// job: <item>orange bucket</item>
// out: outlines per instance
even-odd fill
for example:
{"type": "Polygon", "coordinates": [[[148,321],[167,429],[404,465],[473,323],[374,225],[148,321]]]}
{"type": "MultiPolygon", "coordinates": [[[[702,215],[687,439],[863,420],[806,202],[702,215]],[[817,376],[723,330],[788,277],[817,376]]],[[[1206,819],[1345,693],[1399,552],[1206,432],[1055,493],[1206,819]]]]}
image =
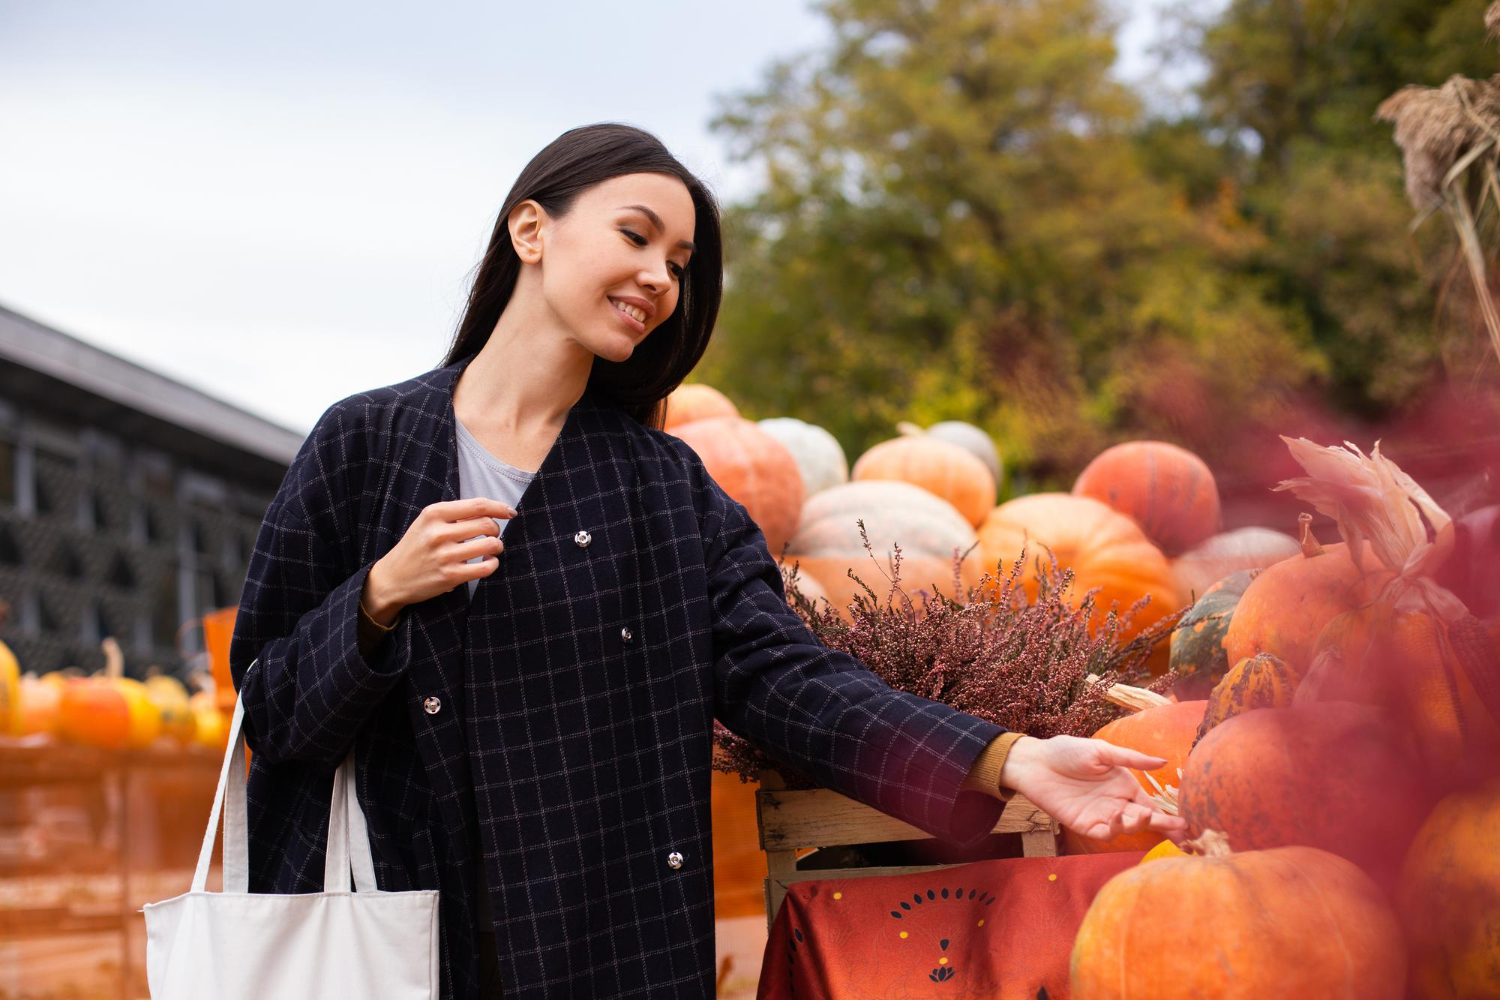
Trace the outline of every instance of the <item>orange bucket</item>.
{"type": "Polygon", "coordinates": [[[216,702],[220,710],[227,713],[233,713],[236,695],[229,667],[229,651],[237,610],[234,606],[210,612],[202,617],[205,644],[216,689],[216,702]]]}

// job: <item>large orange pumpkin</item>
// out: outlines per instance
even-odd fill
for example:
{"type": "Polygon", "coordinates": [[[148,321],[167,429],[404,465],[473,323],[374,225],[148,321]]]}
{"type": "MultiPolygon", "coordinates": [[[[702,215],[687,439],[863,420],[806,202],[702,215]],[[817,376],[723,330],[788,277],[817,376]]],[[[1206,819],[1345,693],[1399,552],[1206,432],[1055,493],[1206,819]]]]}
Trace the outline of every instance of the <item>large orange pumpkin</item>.
{"type": "Polygon", "coordinates": [[[1261,653],[1272,653],[1302,674],[1310,667],[1314,645],[1324,627],[1339,614],[1359,608],[1372,600],[1390,573],[1376,569],[1379,564],[1366,548],[1363,571],[1355,565],[1344,542],[1321,546],[1314,542],[1302,553],[1265,568],[1242,594],[1223,642],[1230,664],[1261,653]]]}
{"type": "Polygon", "coordinates": [[[1176,445],[1159,441],[1134,441],[1108,448],[1089,463],[1073,485],[1073,495],[1095,498],[1136,520],[1151,540],[1168,555],[1176,555],[1204,541],[1219,530],[1221,514],[1218,489],[1211,470],[1198,456],[1176,445]]]}
{"type": "MultiPolygon", "coordinates": [[[[1184,767],[1199,725],[1203,718],[1207,702],[1199,700],[1175,703],[1144,709],[1108,723],[1095,733],[1094,737],[1116,745],[1166,759],[1165,766],[1151,772],[1131,771],[1149,794],[1157,790],[1145,776],[1148,772],[1163,787],[1180,785],[1179,770],[1184,767]]],[[[1163,835],[1149,831],[1121,835],[1109,840],[1084,837],[1064,827],[1065,850],[1069,854],[1149,850],[1166,839],[1163,835]]]]}
{"type": "Polygon", "coordinates": [[[912,483],[948,501],[974,526],[981,524],[996,504],[996,484],[993,476],[981,460],[959,445],[924,435],[910,435],[882,442],[869,449],[856,462],[851,472],[852,481],[894,480],[912,483]]]}
{"type": "Polygon", "coordinates": [[[72,680],[63,687],[58,712],[58,734],[72,742],[111,749],[142,748],[153,742],[161,734],[161,715],[141,682],[126,678],[110,678],[100,676],[72,680]]]}
{"type": "Polygon", "coordinates": [[[1500,997],[1500,853],[1500,778],[1476,788],[1448,796],[1436,806],[1419,831],[1403,864],[1397,896],[1410,950],[1411,986],[1417,999],[1500,997]]]}
{"type": "Polygon", "coordinates": [[[780,557],[784,545],[796,531],[804,498],[803,484],[796,461],[786,447],[752,421],[735,417],[700,420],[676,426],[671,432],[693,448],[714,480],[733,498],[742,504],[765,535],[768,549],[772,557],[780,557]]]}
{"type": "MultiPolygon", "coordinates": [[[[1118,633],[1122,643],[1181,607],[1169,561],[1130,518],[1093,499],[1059,493],[1042,493],[1020,497],[994,508],[978,531],[984,569],[995,577],[997,563],[1003,562],[1007,571],[1025,548],[1027,563],[1022,577],[1027,593],[1034,598],[1038,588],[1037,561],[1048,562],[1044,547],[1054,553],[1061,568],[1075,571],[1072,599],[1080,600],[1085,592],[1096,587],[1094,625],[1102,624],[1113,601],[1122,614],[1144,595],[1151,602],[1137,614],[1130,626],[1118,633]]],[[[1168,648],[1162,643],[1160,667],[1166,668],[1168,648]]]]}
{"type": "Polygon", "coordinates": [[[1346,859],[1315,848],[1292,846],[1269,850],[1244,850],[1200,856],[1168,857],[1127,869],[1108,881],[1095,897],[1078,931],[1071,957],[1071,989],[1074,1000],[1261,1000],[1272,997],[1398,1000],[1403,996],[1406,972],[1400,924],[1375,884],[1346,859]]]}
{"type": "MultiPolygon", "coordinates": [[[[953,583],[955,550],[966,553],[976,543],[973,528],[951,504],[916,486],[899,481],[863,481],[834,486],[811,497],[804,506],[800,526],[784,562],[798,562],[822,584],[835,611],[847,617],[847,606],[864,590],[848,577],[850,569],[884,602],[892,573],[893,546],[901,546],[901,588],[915,600],[917,589],[934,589],[955,598],[953,583]],[[858,522],[863,520],[875,558],[864,550],[858,522]]],[[[977,585],[981,573],[977,551],[969,553],[962,566],[960,584],[965,590],[977,585]]]]}
{"type": "Polygon", "coordinates": [[[1418,764],[1397,739],[1394,719],[1379,710],[1350,702],[1328,702],[1309,706],[1259,709],[1230,718],[1207,733],[1188,757],[1179,791],[1179,807],[1194,836],[1209,828],[1223,832],[1246,850],[1299,844],[1328,850],[1349,858],[1387,887],[1435,796],[1425,787],[1418,764]]]}
{"type": "Polygon", "coordinates": [[[704,383],[681,384],[668,396],[664,425],[664,430],[673,431],[678,426],[698,420],[719,417],[739,418],[740,414],[734,403],[720,391],[704,383]]]}

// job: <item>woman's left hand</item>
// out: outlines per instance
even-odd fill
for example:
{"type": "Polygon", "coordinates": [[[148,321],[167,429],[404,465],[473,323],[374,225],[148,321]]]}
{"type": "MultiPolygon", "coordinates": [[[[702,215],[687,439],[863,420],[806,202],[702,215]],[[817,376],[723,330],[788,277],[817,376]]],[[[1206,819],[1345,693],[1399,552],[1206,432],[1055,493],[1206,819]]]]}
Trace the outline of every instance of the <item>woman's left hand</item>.
{"type": "Polygon", "coordinates": [[[1067,736],[1056,736],[1046,739],[1022,737],[1013,744],[1002,767],[1000,785],[1012,788],[1057,821],[1080,835],[1103,840],[1151,829],[1176,842],[1186,836],[1186,823],[1154,803],[1128,768],[1149,771],[1165,766],[1165,760],[1098,740],[1067,736]]]}

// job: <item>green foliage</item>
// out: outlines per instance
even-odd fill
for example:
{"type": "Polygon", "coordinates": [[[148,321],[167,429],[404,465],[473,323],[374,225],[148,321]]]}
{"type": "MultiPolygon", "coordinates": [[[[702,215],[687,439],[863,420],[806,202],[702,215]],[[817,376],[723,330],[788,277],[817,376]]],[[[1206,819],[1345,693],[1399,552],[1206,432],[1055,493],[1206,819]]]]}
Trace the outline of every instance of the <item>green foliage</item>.
{"type": "Polygon", "coordinates": [[[895,421],[969,420],[994,435],[1020,490],[1069,485],[1081,465],[1113,440],[1153,435],[1216,454],[1246,421],[1275,422],[1290,396],[1309,389],[1362,416],[1403,404],[1422,390],[1442,364],[1433,324],[1435,285],[1419,271],[1440,233],[1410,239],[1398,158],[1386,127],[1370,121],[1376,103],[1403,84],[1494,64],[1494,50],[1484,43],[1480,0],[1234,0],[1209,24],[1178,14],[1209,69],[1191,118],[1151,119],[1132,92],[1110,75],[1117,27],[1101,0],[829,0],[821,5],[836,41],[815,60],[772,65],[758,89],[726,99],[712,124],[737,157],[763,170],[762,193],[726,211],[729,275],[719,329],[697,376],[727,391],[750,416],[793,415],[828,427],[853,457],[894,434],[895,421]]]}

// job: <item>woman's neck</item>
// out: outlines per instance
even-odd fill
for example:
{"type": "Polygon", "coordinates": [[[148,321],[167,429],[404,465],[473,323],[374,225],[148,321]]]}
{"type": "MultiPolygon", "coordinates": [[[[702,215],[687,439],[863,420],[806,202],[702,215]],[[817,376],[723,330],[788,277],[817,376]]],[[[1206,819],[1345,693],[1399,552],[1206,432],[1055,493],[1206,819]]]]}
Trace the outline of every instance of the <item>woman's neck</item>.
{"type": "Polygon", "coordinates": [[[485,345],[461,373],[454,390],[453,403],[458,419],[473,431],[482,428],[523,436],[556,432],[585,391],[595,355],[574,340],[559,333],[550,333],[546,321],[528,324],[508,307],[485,345]]]}

